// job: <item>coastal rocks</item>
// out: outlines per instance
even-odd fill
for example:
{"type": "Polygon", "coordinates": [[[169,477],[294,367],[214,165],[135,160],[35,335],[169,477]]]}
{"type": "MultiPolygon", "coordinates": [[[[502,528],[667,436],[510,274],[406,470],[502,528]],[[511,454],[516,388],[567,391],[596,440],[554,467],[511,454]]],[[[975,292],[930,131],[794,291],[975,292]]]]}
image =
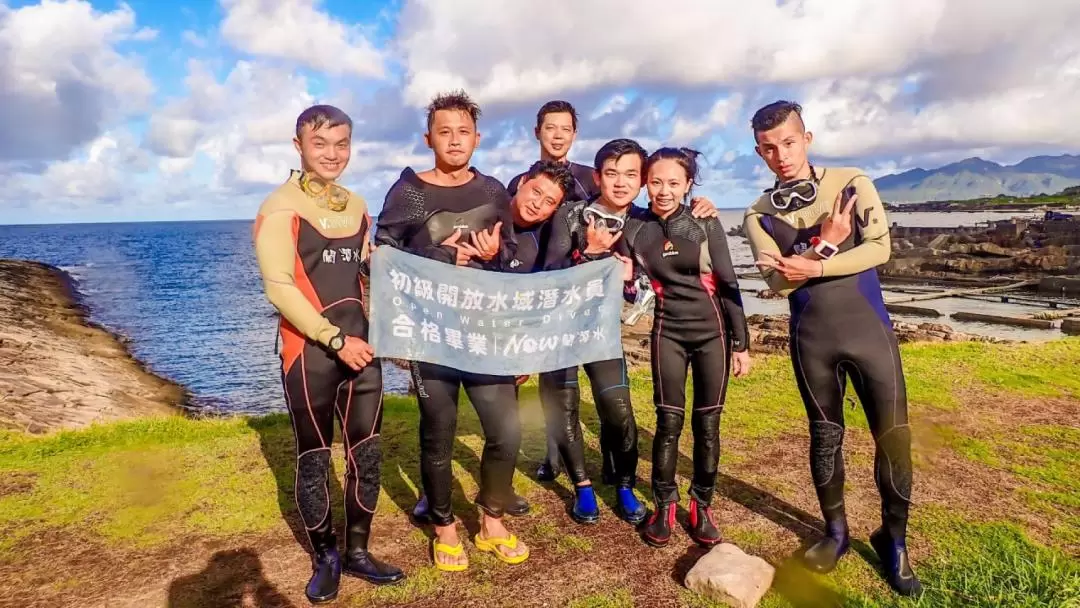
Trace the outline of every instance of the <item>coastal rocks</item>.
{"type": "Polygon", "coordinates": [[[885,277],[953,280],[973,276],[980,277],[999,276],[1013,279],[1073,273],[1080,267],[1080,255],[1075,248],[1080,242],[1080,221],[1071,219],[1042,221],[1026,220],[1001,221],[988,226],[950,229],[892,226],[891,233],[893,243],[891,259],[879,268],[885,277]]]}
{"type": "MultiPolygon", "coordinates": [[[[787,353],[789,348],[789,315],[766,315],[754,314],[747,318],[750,333],[751,351],[757,353],[787,353]]],[[[955,330],[952,326],[936,323],[921,323],[917,324],[894,321],[893,326],[899,342],[951,342],[966,341],[1000,343],[1007,343],[1008,340],[964,333],[955,330]]]]}
{"type": "Polygon", "coordinates": [[[749,555],[733,544],[723,543],[713,548],[698,560],[686,575],[684,582],[686,587],[712,600],[734,608],[755,608],[772,584],[776,569],[762,558],[749,555]]]}
{"type": "Polygon", "coordinates": [[[1007,258],[1012,255],[1010,251],[994,243],[986,242],[977,242],[968,244],[955,244],[948,247],[947,252],[955,254],[964,254],[977,256],[1002,257],[1007,258]]]}
{"type": "Polygon", "coordinates": [[[53,267],[33,262],[0,260],[0,427],[41,433],[63,428],[79,428],[94,423],[155,414],[174,414],[187,397],[184,389],[149,372],[131,356],[123,340],[88,321],[85,310],[77,303],[68,276],[53,267]]]}

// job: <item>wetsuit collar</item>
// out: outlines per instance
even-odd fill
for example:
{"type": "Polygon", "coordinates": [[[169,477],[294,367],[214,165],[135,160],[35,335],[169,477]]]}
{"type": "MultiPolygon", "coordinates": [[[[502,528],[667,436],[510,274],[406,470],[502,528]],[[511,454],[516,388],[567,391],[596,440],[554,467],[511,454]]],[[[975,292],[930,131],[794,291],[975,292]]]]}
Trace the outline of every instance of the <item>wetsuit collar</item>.
{"type": "Polygon", "coordinates": [[[442,189],[451,188],[456,188],[471,184],[479,178],[481,174],[475,167],[471,166],[467,170],[473,174],[473,178],[466,182],[457,186],[444,186],[427,182],[419,177],[417,173],[410,167],[406,167],[401,173],[400,178],[407,183],[420,189],[431,188],[438,188],[442,189]]]}
{"type": "Polygon", "coordinates": [[[687,206],[684,204],[680,204],[674,211],[665,218],[662,217],[657,214],[650,208],[649,211],[663,224],[667,224],[676,219],[686,212],[687,206]]]}

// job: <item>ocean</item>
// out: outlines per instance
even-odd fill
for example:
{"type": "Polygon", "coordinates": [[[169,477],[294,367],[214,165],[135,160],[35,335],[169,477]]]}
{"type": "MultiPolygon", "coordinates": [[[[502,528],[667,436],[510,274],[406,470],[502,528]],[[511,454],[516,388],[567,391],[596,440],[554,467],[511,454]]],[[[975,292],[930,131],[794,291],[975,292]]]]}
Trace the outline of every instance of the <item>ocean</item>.
{"type": "MultiPolygon", "coordinates": [[[[256,414],[284,411],[279,362],[275,350],[276,322],[272,308],[264,297],[250,238],[251,222],[244,221],[0,226],[0,258],[39,260],[67,271],[74,279],[93,320],[129,339],[132,351],[148,368],[187,387],[193,396],[192,409],[198,414],[256,414]]],[[[1017,215],[988,213],[892,213],[889,220],[912,226],[958,226],[1017,215]]],[[[950,322],[957,330],[1025,339],[1039,337],[1037,331],[950,322]]],[[[395,393],[406,392],[409,380],[403,371],[389,364],[384,367],[385,391],[395,393]]],[[[786,300],[762,301],[745,294],[748,313],[781,313],[787,310],[786,300]]],[[[745,239],[728,237],[735,265],[750,265],[753,260],[745,239]]],[[[725,228],[741,223],[742,210],[721,210],[725,228]]],[[[994,310],[993,303],[966,301],[965,310],[994,310]]],[[[743,281],[743,287],[765,287],[761,281],[743,281]]],[[[921,322],[926,320],[893,315],[895,319],[921,322]]]]}

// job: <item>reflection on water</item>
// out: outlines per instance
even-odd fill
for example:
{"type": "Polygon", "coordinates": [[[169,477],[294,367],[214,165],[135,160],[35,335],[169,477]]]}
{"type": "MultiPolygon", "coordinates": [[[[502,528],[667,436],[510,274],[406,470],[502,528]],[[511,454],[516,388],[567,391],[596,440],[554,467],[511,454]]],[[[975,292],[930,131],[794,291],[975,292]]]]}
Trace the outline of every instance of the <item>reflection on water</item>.
{"type": "MultiPolygon", "coordinates": [[[[275,321],[272,308],[265,300],[250,241],[251,221],[27,226],[0,226],[0,257],[40,260],[67,270],[75,277],[95,320],[130,339],[133,352],[155,372],[185,385],[195,395],[195,408],[207,413],[263,413],[283,410],[278,357],[275,352],[275,321]]],[[[936,320],[965,332],[1019,339],[1043,339],[1060,333],[956,321],[943,317],[936,320]]],[[[1012,214],[896,214],[891,218],[906,225],[967,225],[1012,214]]],[[[919,304],[931,306],[946,314],[959,310],[1016,313],[1024,308],[971,300],[947,299],[919,304]]],[[[742,272],[752,271],[752,256],[744,238],[728,237],[733,260],[742,272]]],[[[786,300],[759,300],[745,293],[748,313],[787,313],[786,300]]],[[[387,392],[407,391],[408,375],[392,365],[383,366],[387,392]]],[[[721,210],[721,220],[727,229],[742,222],[742,210],[721,210]]],[[[764,289],[763,281],[743,280],[742,287],[764,289]]],[[[893,315],[897,320],[924,322],[930,319],[893,315]]]]}

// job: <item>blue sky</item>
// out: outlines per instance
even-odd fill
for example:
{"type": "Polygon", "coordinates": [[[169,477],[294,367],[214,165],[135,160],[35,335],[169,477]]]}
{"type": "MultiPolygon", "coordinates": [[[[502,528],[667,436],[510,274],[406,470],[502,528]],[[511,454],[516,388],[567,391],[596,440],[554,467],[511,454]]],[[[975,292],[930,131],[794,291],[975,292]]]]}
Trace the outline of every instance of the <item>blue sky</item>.
{"type": "Polygon", "coordinates": [[[383,2],[333,0],[49,1],[0,0],[0,75],[8,89],[0,94],[0,172],[8,186],[0,196],[0,223],[251,218],[265,194],[287,176],[297,159],[288,137],[297,112],[314,102],[337,103],[357,120],[353,161],[343,178],[377,213],[386,190],[406,165],[419,169],[431,163],[421,138],[424,103],[437,91],[463,86],[481,105],[483,142],[473,164],[504,181],[526,167],[539,153],[531,132],[537,106],[552,98],[574,102],[583,119],[571,158],[587,163],[600,143],[629,135],[650,148],[667,144],[692,145],[706,153],[700,192],[724,207],[743,207],[771,180],[754,154],[747,121],[757,107],[781,97],[800,101],[815,139],[812,151],[816,163],[856,165],[877,176],[918,166],[931,167],[975,155],[1009,164],[1034,153],[1076,152],[1080,125],[1071,114],[1080,95],[1080,2],[1047,0],[1037,13],[1014,1],[990,4],[973,0],[919,0],[911,7],[886,0],[807,0],[788,2],[717,0],[670,0],[661,11],[651,0],[533,1],[477,0],[403,0],[383,2]]]}

